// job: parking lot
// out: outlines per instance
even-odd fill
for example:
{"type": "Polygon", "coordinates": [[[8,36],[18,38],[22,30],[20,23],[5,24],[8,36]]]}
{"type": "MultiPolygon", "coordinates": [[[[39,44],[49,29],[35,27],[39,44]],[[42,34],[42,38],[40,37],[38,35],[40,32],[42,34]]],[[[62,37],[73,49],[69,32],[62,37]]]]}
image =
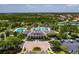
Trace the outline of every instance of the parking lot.
{"type": "Polygon", "coordinates": [[[79,42],[75,40],[71,41],[67,40],[63,42],[62,41],[62,45],[66,46],[68,50],[72,53],[77,52],[75,51],[79,50],[79,42]]]}

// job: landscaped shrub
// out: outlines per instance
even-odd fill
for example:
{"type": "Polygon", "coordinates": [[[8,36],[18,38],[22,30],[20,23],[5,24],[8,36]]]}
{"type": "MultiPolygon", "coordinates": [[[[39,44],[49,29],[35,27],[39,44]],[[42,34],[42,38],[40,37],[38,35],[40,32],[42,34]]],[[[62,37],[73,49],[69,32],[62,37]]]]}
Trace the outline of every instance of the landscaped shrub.
{"type": "Polygon", "coordinates": [[[34,47],[32,51],[41,51],[41,48],[39,47],[34,47]]]}
{"type": "Polygon", "coordinates": [[[1,34],[0,37],[3,38],[4,38],[4,34],[1,34]]]}
{"type": "Polygon", "coordinates": [[[43,36],[42,40],[49,40],[51,39],[47,36],[43,36]]]}
{"type": "Polygon", "coordinates": [[[47,36],[50,37],[56,37],[56,33],[48,33],[47,36]]]}
{"type": "Polygon", "coordinates": [[[9,33],[11,32],[7,31],[5,32],[6,36],[9,36],[11,34],[9,33]]]}
{"type": "Polygon", "coordinates": [[[13,35],[16,36],[19,34],[17,32],[13,32],[13,35]]]}
{"type": "Polygon", "coordinates": [[[17,48],[9,47],[11,48],[5,49],[0,50],[0,54],[16,54],[21,52],[19,51],[23,50],[19,47],[15,47],[17,48]]]}
{"type": "Polygon", "coordinates": [[[53,47],[51,47],[52,51],[55,51],[53,52],[58,53],[62,51],[65,53],[69,53],[67,47],[60,44],[62,43],[58,40],[53,40],[55,41],[51,41],[48,43],[52,44],[53,47]]]}
{"type": "Polygon", "coordinates": [[[50,41],[48,42],[54,45],[52,46],[60,46],[61,44],[62,43],[58,40],[52,40],[54,41],[50,41]]]}
{"type": "Polygon", "coordinates": [[[79,37],[77,33],[71,33],[71,36],[74,38],[78,38],[79,37]]]}
{"type": "Polygon", "coordinates": [[[28,36],[27,39],[28,41],[32,41],[33,40],[32,36],[28,36]]]}
{"type": "Polygon", "coordinates": [[[17,36],[18,38],[22,39],[26,38],[25,37],[23,33],[19,33],[17,36]]]}

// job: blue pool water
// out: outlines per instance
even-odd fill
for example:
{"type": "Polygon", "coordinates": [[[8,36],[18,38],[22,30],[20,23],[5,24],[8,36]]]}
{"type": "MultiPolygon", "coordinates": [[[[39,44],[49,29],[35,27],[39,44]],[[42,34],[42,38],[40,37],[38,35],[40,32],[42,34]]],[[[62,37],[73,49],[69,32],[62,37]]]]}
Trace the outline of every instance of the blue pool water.
{"type": "Polygon", "coordinates": [[[40,31],[50,30],[50,28],[46,27],[38,27],[34,28],[31,29],[35,30],[42,30],[40,31]]]}
{"type": "Polygon", "coordinates": [[[25,28],[18,28],[14,31],[19,32],[24,32],[25,30],[25,28]]]}

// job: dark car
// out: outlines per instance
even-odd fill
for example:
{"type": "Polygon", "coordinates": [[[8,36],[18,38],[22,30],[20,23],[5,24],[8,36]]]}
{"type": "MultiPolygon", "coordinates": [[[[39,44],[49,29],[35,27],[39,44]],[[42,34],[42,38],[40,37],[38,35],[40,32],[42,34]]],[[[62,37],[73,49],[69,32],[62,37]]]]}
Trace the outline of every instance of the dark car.
{"type": "Polygon", "coordinates": [[[59,40],[61,41],[61,43],[65,42],[64,39],[59,40]]]}

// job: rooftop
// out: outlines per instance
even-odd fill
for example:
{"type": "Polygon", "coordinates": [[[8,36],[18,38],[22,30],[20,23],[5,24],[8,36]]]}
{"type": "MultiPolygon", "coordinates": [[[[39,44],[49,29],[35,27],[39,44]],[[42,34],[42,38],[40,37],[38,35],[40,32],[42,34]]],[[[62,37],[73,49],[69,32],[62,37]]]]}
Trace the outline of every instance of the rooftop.
{"type": "Polygon", "coordinates": [[[26,41],[23,47],[27,49],[29,51],[33,51],[31,50],[35,47],[40,47],[41,49],[41,51],[47,51],[50,46],[50,44],[46,41],[26,41]]]}

